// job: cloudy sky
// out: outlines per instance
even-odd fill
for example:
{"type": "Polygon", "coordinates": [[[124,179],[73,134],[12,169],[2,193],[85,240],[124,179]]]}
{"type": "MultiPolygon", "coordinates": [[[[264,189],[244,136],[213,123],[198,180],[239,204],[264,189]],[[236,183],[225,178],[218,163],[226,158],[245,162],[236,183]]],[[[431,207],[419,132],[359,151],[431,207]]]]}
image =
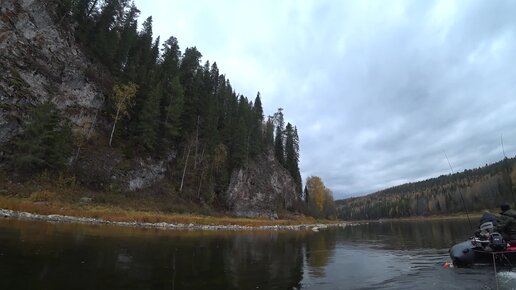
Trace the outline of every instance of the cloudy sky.
{"type": "Polygon", "coordinates": [[[172,36],[177,37],[182,50],[195,45],[203,55],[203,60],[216,61],[220,71],[226,74],[236,91],[253,99],[260,90],[266,114],[271,114],[279,107],[284,108],[286,119],[298,127],[301,143],[301,170],[304,178],[310,175],[320,176],[337,198],[366,194],[398,184],[439,176],[450,172],[444,153],[448,156],[455,171],[481,166],[502,159],[501,135],[507,157],[516,155],[516,5],[516,1],[414,1],[258,0],[253,1],[209,0],[137,0],[136,4],[141,10],[141,20],[153,15],[155,36],[160,35],[162,40],[172,36]]]}

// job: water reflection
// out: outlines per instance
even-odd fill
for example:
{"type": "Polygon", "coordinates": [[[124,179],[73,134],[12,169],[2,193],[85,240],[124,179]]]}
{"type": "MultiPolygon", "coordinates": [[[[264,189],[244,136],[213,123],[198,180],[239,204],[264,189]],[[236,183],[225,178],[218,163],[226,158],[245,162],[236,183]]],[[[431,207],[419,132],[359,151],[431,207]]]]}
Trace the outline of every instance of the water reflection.
{"type": "Polygon", "coordinates": [[[306,260],[309,270],[310,274],[316,277],[325,277],[325,266],[332,261],[332,259],[334,256],[334,250],[335,248],[337,231],[333,230],[330,230],[323,234],[310,235],[306,240],[305,253],[306,251],[306,260]]]}
{"type": "Polygon", "coordinates": [[[475,272],[474,276],[442,269],[440,265],[447,255],[446,250],[452,243],[463,240],[469,233],[464,221],[400,222],[371,223],[342,229],[330,229],[315,233],[311,231],[299,232],[232,232],[166,231],[154,229],[137,229],[83,225],[56,225],[47,223],[0,220],[0,289],[230,289],[380,289],[424,289],[425,285],[455,289],[474,287],[491,283],[489,273],[481,277],[482,271],[475,272]],[[436,273],[446,278],[442,280],[435,280],[436,273]]]}
{"type": "MultiPolygon", "coordinates": [[[[69,289],[71,284],[76,289],[92,289],[96,288],[117,289],[237,289],[300,289],[303,276],[304,244],[311,245],[309,249],[318,249],[329,245],[318,238],[313,241],[306,237],[316,233],[304,232],[260,232],[256,233],[184,232],[114,228],[102,226],[66,225],[0,220],[0,289],[69,289]]],[[[314,255],[308,259],[319,267],[324,267],[322,255],[314,255]]]]}
{"type": "Polygon", "coordinates": [[[339,233],[339,239],[342,240],[363,243],[373,244],[382,241],[379,245],[384,248],[403,249],[409,249],[428,248],[441,249],[448,248],[454,243],[465,240],[473,232],[467,225],[467,221],[460,219],[448,219],[442,220],[425,221],[423,220],[409,221],[399,221],[373,222],[354,227],[348,227],[343,231],[339,233]]]}

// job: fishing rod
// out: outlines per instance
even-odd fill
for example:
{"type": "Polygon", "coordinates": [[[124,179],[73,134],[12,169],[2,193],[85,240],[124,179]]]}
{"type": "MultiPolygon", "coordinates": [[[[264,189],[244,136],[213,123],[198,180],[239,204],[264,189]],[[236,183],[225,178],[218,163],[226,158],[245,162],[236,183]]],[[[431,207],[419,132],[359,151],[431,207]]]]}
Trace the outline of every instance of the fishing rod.
{"type": "MultiPolygon", "coordinates": [[[[470,219],[468,210],[466,206],[465,201],[463,197],[462,192],[459,188],[458,191],[460,195],[463,205],[465,211],[467,216],[468,222],[471,230],[472,229],[473,229],[470,219]]],[[[455,174],[452,167],[450,162],[447,156],[445,151],[444,150],[444,154],[448,162],[452,175],[454,175],[455,174]]]]}
{"type": "MultiPolygon", "coordinates": [[[[510,175],[512,170],[510,170],[508,163],[508,159],[505,152],[504,147],[503,139],[503,135],[501,135],[501,139],[500,137],[502,149],[503,155],[504,157],[503,162],[506,168],[505,168],[508,175],[509,175],[510,185],[510,191],[512,203],[513,208],[515,205],[514,194],[513,190],[512,179],[510,175]]],[[[500,195],[503,197],[502,193],[500,191],[500,195]]]]}

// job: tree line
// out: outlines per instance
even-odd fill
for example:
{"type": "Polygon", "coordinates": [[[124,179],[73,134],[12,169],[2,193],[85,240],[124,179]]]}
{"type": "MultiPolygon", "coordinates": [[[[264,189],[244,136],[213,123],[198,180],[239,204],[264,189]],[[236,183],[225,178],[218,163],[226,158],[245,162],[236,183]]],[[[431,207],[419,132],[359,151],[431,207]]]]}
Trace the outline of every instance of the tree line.
{"type": "MultiPolygon", "coordinates": [[[[128,0],[54,0],[56,21],[65,29],[71,29],[77,41],[89,55],[101,64],[101,68],[88,68],[87,76],[101,86],[107,97],[102,113],[112,122],[106,134],[106,145],[122,150],[128,159],[137,155],[150,156],[158,159],[172,151],[176,152],[177,161],[172,178],[177,186],[176,191],[181,197],[195,199],[208,204],[223,200],[233,169],[244,167],[260,154],[272,154],[290,172],[302,201],[302,181],[299,168],[299,135],[296,127],[290,123],[285,124],[283,109],[279,109],[273,116],[264,117],[260,92],[253,100],[235,92],[229,80],[218,68],[216,62],[201,62],[202,54],[194,47],[188,47],[181,52],[178,40],[173,36],[161,42],[160,37],[153,37],[153,17],[148,17],[138,31],[138,20],[140,12],[136,6],[128,0]],[[97,73],[105,69],[107,74],[97,73]]],[[[26,172],[31,173],[46,169],[62,169],[70,155],[73,141],[69,136],[69,126],[49,102],[33,110],[24,126],[24,132],[16,142],[15,163],[26,172]],[[36,145],[34,135],[42,136],[54,131],[54,141],[36,145]],[[41,161],[42,150],[59,151],[62,156],[41,161]],[[47,119],[51,119],[46,128],[36,128],[47,119]]]]}
{"type": "Polygon", "coordinates": [[[470,211],[477,211],[496,208],[505,202],[515,205],[516,198],[513,180],[516,180],[516,172],[513,168],[516,158],[506,158],[503,160],[495,163],[474,169],[467,169],[462,172],[438,177],[418,182],[404,184],[376,192],[367,196],[351,198],[337,201],[338,213],[339,218],[346,219],[369,219],[392,218],[448,214],[470,211]]]}

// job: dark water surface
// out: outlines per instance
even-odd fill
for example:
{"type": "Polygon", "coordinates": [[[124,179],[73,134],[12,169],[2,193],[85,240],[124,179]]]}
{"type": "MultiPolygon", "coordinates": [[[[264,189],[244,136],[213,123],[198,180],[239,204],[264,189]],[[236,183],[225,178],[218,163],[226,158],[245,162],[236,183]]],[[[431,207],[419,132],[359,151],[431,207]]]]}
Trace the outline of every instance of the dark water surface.
{"type": "MultiPolygon", "coordinates": [[[[449,260],[447,249],[453,244],[468,237],[467,220],[393,222],[373,223],[343,228],[322,230],[318,232],[223,232],[171,231],[84,225],[61,225],[39,222],[0,220],[0,289],[496,289],[494,270],[489,266],[478,266],[466,269],[444,268],[443,263],[449,260]]],[[[499,289],[516,289],[516,273],[511,269],[498,269],[499,289]]]]}

